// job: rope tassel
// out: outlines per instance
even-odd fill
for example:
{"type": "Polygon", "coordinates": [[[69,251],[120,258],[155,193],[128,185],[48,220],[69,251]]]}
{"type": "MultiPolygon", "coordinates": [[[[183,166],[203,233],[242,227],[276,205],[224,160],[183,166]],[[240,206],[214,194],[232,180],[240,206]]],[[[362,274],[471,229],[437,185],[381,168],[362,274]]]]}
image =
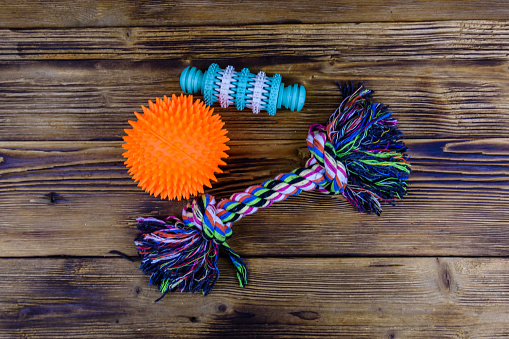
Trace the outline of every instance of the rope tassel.
{"type": "Polygon", "coordinates": [[[341,194],[360,212],[381,214],[381,202],[392,204],[405,195],[411,167],[407,160],[406,147],[402,141],[403,135],[399,130],[387,107],[369,100],[372,92],[361,85],[357,88],[348,85],[341,88],[344,99],[325,125],[315,124],[311,125],[306,141],[311,155],[305,166],[277,176],[259,185],[255,185],[218,202],[211,196],[206,194],[193,200],[182,212],[182,220],[170,216],[164,221],[153,218],[138,218],[139,233],[135,241],[142,263],[140,269],[151,276],[150,283],[158,286],[163,295],[170,291],[193,292],[200,291],[205,295],[210,292],[220,274],[217,267],[218,249],[223,248],[228,254],[236,270],[240,286],[245,286],[247,282],[247,263],[229,247],[225,240],[232,235],[232,223],[263,208],[302,192],[315,190],[327,194],[341,194]]]}

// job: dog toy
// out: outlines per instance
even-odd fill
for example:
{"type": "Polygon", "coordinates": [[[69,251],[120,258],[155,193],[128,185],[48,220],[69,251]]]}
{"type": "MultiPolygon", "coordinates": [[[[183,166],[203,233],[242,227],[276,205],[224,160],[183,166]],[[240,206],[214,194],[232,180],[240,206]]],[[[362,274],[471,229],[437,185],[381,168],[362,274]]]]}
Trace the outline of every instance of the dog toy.
{"type": "MultiPolygon", "coordinates": [[[[163,220],[150,217],[137,219],[139,232],[135,240],[141,262],[140,270],[151,275],[150,284],[156,285],[163,294],[159,300],[170,291],[193,292],[200,291],[205,295],[210,292],[219,275],[217,263],[219,248],[223,248],[230,258],[235,267],[240,286],[245,286],[247,282],[247,263],[227,245],[226,239],[232,234],[232,223],[261,209],[305,191],[315,190],[327,194],[341,194],[360,212],[381,214],[381,202],[392,204],[405,195],[411,167],[407,160],[405,144],[400,140],[403,136],[387,107],[369,100],[371,92],[362,85],[355,89],[350,85],[342,88],[344,100],[324,125],[315,123],[310,127],[307,139],[310,157],[305,166],[277,176],[258,185],[249,187],[243,192],[233,194],[230,198],[219,201],[207,194],[194,199],[182,212],[182,221],[173,216],[163,220]]],[[[156,129],[161,122],[153,120],[156,125],[150,128],[156,129]]],[[[137,156],[145,159],[141,151],[137,156]]]]}
{"type": "Polygon", "coordinates": [[[134,112],[139,121],[128,121],[133,129],[126,129],[123,146],[127,151],[122,155],[128,160],[124,161],[136,183],[146,191],[155,196],[160,195],[162,199],[166,198],[179,200],[183,197],[187,199],[192,195],[203,192],[203,186],[211,187],[210,180],[217,181],[214,172],[222,173],[218,166],[227,164],[220,158],[227,158],[225,151],[230,148],[224,144],[229,140],[226,136],[227,130],[221,128],[225,125],[217,114],[213,115],[213,110],[198,100],[194,101],[192,96],[178,96],[173,95],[171,99],[165,96],[162,100],[157,98],[155,104],[149,100],[149,107],[142,106],[144,115],[134,112]]]}
{"type": "Polygon", "coordinates": [[[304,105],[306,93],[305,89],[302,85],[284,86],[281,75],[275,73],[272,77],[268,77],[262,70],[256,76],[250,72],[248,68],[244,68],[241,72],[236,72],[233,66],[228,66],[224,69],[219,68],[218,64],[212,63],[204,73],[195,67],[186,67],[181,74],[180,81],[181,88],[184,92],[192,94],[200,91],[204,98],[205,104],[210,106],[219,101],[221,107],[225,108],[235,103],[237,110],[242,110],[246,107],[252,109],[253,113],[258,113],[262,110],[266,110],[269,115],[275,115],[277,110],[283,106],[292,111],[300,111],[304,105]]]}

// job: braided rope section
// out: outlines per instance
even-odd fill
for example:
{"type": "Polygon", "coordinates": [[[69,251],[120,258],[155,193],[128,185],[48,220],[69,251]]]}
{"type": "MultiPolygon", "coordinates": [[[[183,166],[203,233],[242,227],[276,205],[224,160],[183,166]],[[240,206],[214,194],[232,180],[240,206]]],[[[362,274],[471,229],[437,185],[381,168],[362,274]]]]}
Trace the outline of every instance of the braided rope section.
{"type": "Polygon", "coordinates": [[[315,190],[327,194],[341,194],[361,212],[381,214],[381,202],[392,204],[405,194],[410,170],[410,166],[404,153],[407,149],[401,139],[402,135],[386,106],[369,102],[371,92],[361,85],[355,90],[351,85],[341,88],[345,99],[325,125],[314,124],[310,127],[307,139],[307,145],[311,155],[305,166],[277,176],[258,185],[251,186],[242,192],[233,194],[230,198],[216,202],[215,198],[207,194],[195,199],[183,209],[181,221],[172,216],[163,221],[152,218],[138,218],[139,233],[135,241],[142,263],[140,269],[151,276],[150,283],[158,286],[163,295],[170,291],[192,292],[201,291],[205,295],[212,289],[219,275],[217,266],[218,248],[223,248],[228,254],[236,270],[240,286],[245,286],[247,282],[247,263],[227,245],[226,239],[232,235],[232,224],[245,216],[302,192],[315,190]]]}

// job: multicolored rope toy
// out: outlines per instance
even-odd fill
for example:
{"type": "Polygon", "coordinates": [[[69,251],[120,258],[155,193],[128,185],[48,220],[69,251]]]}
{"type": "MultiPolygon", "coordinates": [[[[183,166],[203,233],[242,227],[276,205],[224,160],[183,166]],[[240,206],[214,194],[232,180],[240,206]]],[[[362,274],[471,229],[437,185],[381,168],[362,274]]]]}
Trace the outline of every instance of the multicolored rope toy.
{"type": "Polygon", "coordinates": [[[182,90],[187,93],[193,94],[199,91],[203,94],[206,105],[210,106],[219,101],[221,107],[225,108],[235,103],[237,110],[242,110],[246,107],[251,108],[253,112],[257,114],[262,110],[266,110],[269,115],[275,115],[277,110],[283,106],[292,111],[300,111],[304,106],[306,94],[305,88],[301,85],[293,84],[295,85],[285,87],[280,74],[275,74],[270,78],[262,70],[256,75],[252,74],[248,68],[244,68],[241,72],[236,72],[233,66],[227,66],[226,69],[221,69],[217,64],[213,63],[209,67],[204,73],[195,67],[186,67],[181,74],[180,83],[182,90]]]}
{"type": "Polygon", "coordinates": [[[217,261],[220,246],[226,251],[235,267],[240,286],[245,286],[247,282],[247,263],[227,245],[226,239],[232,235],[232,224],[245,216],[302,192],[315,190],[327,194],[341,194],[360,212],[381,214],[381,202],[392,204],[405,195],[411,166],[407,161],[405,144],[400,140],[403,136],[387,107],[369,100],[371,91],[361,85],[356,89],[349,85],[341,89],[345,98],[325,125],[317,124],[310,125],[307,143],[311,156],[304,167],[282,174],[259,185],[251,186],[243,192],[234,194],[229,198],[217,202],[214,197],[206,194],[193,200],[182,212],[182,221],[173,216],[163,220],[152,218],[137,218],[139,233],[135,241],[141,261],[140,270],[151,275],[150,284],[158,286],[163,296],[170,291],[193,292],[201,291],[205,295],[209,293],[219,276],[217,261]]]}

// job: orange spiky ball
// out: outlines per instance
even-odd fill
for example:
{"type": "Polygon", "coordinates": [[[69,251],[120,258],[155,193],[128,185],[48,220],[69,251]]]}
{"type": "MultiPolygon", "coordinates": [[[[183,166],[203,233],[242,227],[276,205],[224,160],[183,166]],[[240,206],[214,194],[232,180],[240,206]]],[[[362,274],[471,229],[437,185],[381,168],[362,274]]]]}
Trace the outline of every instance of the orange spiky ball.
{"type": "Polygon", "coordinates": [[[142,106],[144,114],[134,113],[139,121],[128,121],[133,129],[126,129],[127,136],[122,137],[126,143],[122,145],[127,151],[122,155],[126,158],[125,165],[129,168],[128,172],[138,184],[144,190],[157,197],[173,199],[189,198],[192,194],[203,193],[203,186],[211,187],[210,180],[217,181],[214,172],[222,173],[218,166],[227,164],[220,158],[227,158],[225,151],[230,148],[224,144],[230,139],[226,136],[227,130],[222,128],[224,124],[218,114],[213,115],[213,110],[199,100],[193,101],[193,96],[178,96],[172,95],[171,99],[166,96],[162,100],[157,98],[155,104],[149,100],[149,107],[142,106]]]}

